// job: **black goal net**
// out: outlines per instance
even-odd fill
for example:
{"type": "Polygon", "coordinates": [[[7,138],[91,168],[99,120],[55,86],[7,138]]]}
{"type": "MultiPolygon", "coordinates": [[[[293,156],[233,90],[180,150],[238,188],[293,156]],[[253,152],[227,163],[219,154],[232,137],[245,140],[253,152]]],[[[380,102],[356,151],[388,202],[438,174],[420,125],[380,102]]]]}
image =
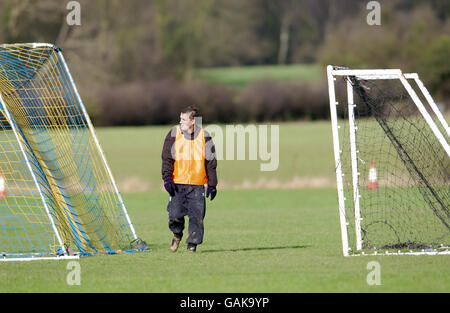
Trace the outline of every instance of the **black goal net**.
{"type": "Polygon", "coordinates": [[[346,215],[349,244],[353,252],[358,231],[362,242],[362,250],[399,252],[420,251],[435,251],[448,248],[450,242],[450,158],[443,145],[442,138],[448,146],[449,139],[444,127],[436,117],[428,103],[419,97],[441,135],[439,139],[416,105],[399,79],[386,79],[366,80],[351,76],[341,76],[336,79],[336,96],[339,102],[338,109],[339,140],[341,153],[340,157],[343,176],[346,215]],[[354,114],[356,163],[352,166],[349,112],[353,108],[354,114]],[[350,83],[353,91],[354,106],[349,108],[347,104],[347,83],[350,83]],[[360,232],[355,219],[356,197],[359,201],[360,221],[360,232]],[[357,185],[355,185],[352,175],[357,175],[357,185]]]}

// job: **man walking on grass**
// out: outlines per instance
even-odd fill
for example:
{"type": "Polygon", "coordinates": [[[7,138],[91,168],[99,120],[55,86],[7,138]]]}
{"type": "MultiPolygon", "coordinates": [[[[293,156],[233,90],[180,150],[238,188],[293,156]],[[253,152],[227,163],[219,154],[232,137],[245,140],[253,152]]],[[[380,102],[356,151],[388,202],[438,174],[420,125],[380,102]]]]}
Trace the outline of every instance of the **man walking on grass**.
{"type": "Polygon", "coordinates": [[[169,228],[173,234],[170,250],[175,253],[183,236],[186,215],[189,219],[187,246],[187,250],[195,253],[197,245],[203,243],[204,229],[203,221],[205,216],[206,203],[205,198],[205,184],[206,186],[206,196],[213,200],[216,195],[217,177],[216,173],[217,161],[215,155],[215,148],[211,136],[201,126],[195,124],[195,118],[199,116],[198,110],[193,105],[181,111],[179,125],[172,128],[165,138],[162,153],[162,176],[165,188],[170,195],[167,207],[169,218],[169,228]]]}

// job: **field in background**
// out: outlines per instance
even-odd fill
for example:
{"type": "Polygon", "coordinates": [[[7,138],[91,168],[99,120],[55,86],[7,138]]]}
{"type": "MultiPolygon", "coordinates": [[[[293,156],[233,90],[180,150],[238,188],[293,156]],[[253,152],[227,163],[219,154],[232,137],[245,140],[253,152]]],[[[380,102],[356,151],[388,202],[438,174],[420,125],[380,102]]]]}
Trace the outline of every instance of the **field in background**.
{"type": "Polygon", "coordinates": [[[293,65],[275,65],[231,67],[216,68],[198,69],[194,71],[194,77],[201,78],[213,83],[217,83],[237,87],[243,87],[253,81],[265,79],[280,81],[296,80],[303,81],[314,82],[324,77],[325,69],[322,69],[320,65],[314,64],[295,64],[293,65]]]}
{"type": "MultiPolygon", "coordinates": [[[[327,121],[316,122],[278,123],[280,136],[279,147],[279,166],[276,171],[260,172],[260,165],[269,161],[253,160],[239,161],[235,151],[235,160],[219,160],[218,167],[219,189],[278,188],[321,187],[335,187],[334,162],[331,134],[331,124],[327,121]]],[[[112,168],[120,190],[125,192],[155,190],[161,190],[162,186],[161,173],[161,152],[164,139],[170,129],[170,126],[98,128],[97,133],[108,161],[112,168]]],[[[248,159],[248,138],[247,136],[246,159],[248,159]]],[[[221,125],[224,135],[226,126],[221,125]]],[[[270,138],[270,127],[268,127],[268,137],[270,138]]],[[[225,141],[222,148],[225,149],[225,141]]]]}

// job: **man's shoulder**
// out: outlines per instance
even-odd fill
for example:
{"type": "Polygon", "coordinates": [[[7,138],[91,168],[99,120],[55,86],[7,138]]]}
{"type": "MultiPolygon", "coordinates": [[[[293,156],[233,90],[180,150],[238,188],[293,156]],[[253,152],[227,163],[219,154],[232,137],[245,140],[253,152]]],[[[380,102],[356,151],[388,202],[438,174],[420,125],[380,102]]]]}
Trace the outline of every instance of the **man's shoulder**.
{"type": "Polygon", "coordinates": [[[175,138],[177,134],[177,130],[179,126],[177,125],[176,125],[172,127],[169,131],[167,135],[167,137],[173,137],[175,138]]]}

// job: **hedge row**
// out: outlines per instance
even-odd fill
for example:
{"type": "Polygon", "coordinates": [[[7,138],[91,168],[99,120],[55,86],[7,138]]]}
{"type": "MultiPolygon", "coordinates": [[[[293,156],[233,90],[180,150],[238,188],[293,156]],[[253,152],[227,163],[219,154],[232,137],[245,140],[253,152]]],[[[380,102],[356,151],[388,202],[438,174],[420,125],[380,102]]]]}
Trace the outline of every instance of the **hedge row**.
{"type": "Polygon", "coordinates": [[[216,85],[200,81],[185,83],[170,79],[160,80],[161,81],[143,82],[138,82],[102,89],[97,96],[98,102],[95,108],[91,107],[94,122],[98,125],[148,125],[177,123],[179,119],[179,113],[181,109],[189,105],[196,105],[199,109],[205,123],[236,123],[278,121],[284,121],[302,119],[325,119],[329,117],[329,109],[327,88],[325,83],[286,82],[272,81],[258,81],[247,85],[244,89],[238,90],[222,85],[216,85]]]}

